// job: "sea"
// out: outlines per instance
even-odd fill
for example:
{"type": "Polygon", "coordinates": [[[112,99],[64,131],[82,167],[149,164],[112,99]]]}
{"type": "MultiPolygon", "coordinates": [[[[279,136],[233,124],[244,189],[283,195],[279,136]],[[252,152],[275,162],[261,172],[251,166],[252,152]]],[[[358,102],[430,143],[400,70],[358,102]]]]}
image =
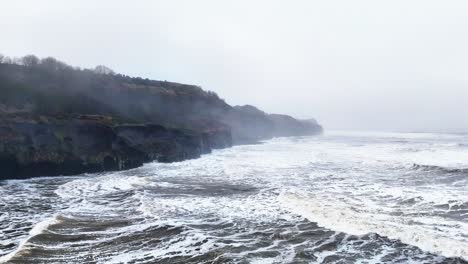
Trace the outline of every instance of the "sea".
{"type": "Polygon", "coordinates": [[[132,170],[70,176],[0,181],[0,263],[273,263],[468,263],[468,134],[364,132],[350,131],[326,131],[322,136],[277,138],[250,145],[242,145],[214,151],[197,159],[174,163],[150,163],[132,170]]]}

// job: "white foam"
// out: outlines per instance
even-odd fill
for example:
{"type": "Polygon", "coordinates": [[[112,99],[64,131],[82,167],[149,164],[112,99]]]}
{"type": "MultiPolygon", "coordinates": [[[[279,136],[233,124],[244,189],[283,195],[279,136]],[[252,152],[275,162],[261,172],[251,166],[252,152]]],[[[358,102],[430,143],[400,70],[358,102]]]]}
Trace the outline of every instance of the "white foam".
{"type": "Polygon", "coordinates": [[[450,257],[461,257],[468,260],[468,224],[460,222],[455,223],[442,219],[433,217],[431,223],[422,217],[415,217],[393,216],[370,211],[354,209],[347,204],[343,203],[338,200],[318,200],[311,196],[302,196],[297,194],[285,193],[278,197],[281,204],[289,210],[319,224],[319,225],[329,229],[350,234],[358,235],[362,235],[370,233],[376,233],[392,239],[398,239],[405,243],[417,246],[424,250],[450,257]],[[445,228],[443,233],[436,228],[428,227],[428,224],[436,224],[442,226],[453,225],[452,229],[445,228]],[[425,222],[426,225],[418,225],[414,222],[425,222]]]}
{"type": "Polygon", "coordinates": [[[22,250],[24,250],[28,243],[30,239],[42,233],[50,226],[59,222],[56,216],[50,218],[49,218],[48,218],[38,223],[30,230],[29,235],[28,237],[27,237],[21,241],[16,249],[8,254],[3,256],[0,256],[0,263],[5,263],[12,259],[14,257],[21,253],[22,250]]]}
{"type": "Polygon", "coordinates": [[[204,254],[212,250],[217,247],[214,239],[201,233],[188,231],[183,234],[184,238],[183,240],[179,235],[166,241],[161,241],[161,245],[156,249],[149,251],[140,251],[124,253],[114,256],[110,259],[105,261],[107,263],[123,263],[146,256],[150,256],[157,259],[170,256],[171,257],[189,256],[191,257],[204,254]],[[203,241],[205,243],[199,243],[203,241]]]}
{"type": "Polygon", "coordinates": [[[114,192],[132,190],[144,186],[148,186],[152,184],[148,177],[131,176],[129,177],[124,174],[114,173],[116,174],[111,174],[99,176],[95,176],[91,175],[92,179],[86,178],[78,179],[67,183],[61,186],[54,192],[62,198],[83,198],[87,196],[97,196],[114,192]]]}
{"type": "MultiPolygon", "coordinates": [[[[145,218],[144,224],[103,231],[113,238],[156,225],[183,227],[208,223],[213,224],[233,223],[245,229],[245,233],[256,232],[249,227],[265,223],[273,225],[280,220],[296,221],[297,213],[327,228],[352,234],[378,233],[430,251],[445,255],[466,257],[468,245],[466,239],[468,235],[466,220],[448,217],[457,210],[450,208],[467,204],[466,180],[458,179],[456,183],[440,181],[445,176],[412,169],[413,164],[457,168],[468,167],[468,148],[459,145],[468,141],[466,137],[449,134],[332,132],[322,137],[306,138],[276,138],[264,144],[242,146],[216,151],[199,159],[167,164],[151,163],[129,172],[117,172],[74,178],[59,187],[55,192],[66,206],[65,212],[87,215],[120,217],[127,214],[145,218]],[[253,191],[229,191],[225,194],[215,194],[226,186],[249,186],[253,191]],[[447,209],[438,209],[437,205],[447,205],[447,209]]],[[[208,238],[200,252],[208,252],[215,249],[214,235],[206,231],[193,229],[162,244],[161,248],[116,254],[111,261],[122,262],[133,260],[146,255],[156,258],[163,258],[172,254],[198,254],[193,244],[208,238]],[[177,240],[186,235],[187,240],[177,240]]],[[[287,246],[280,249],[284,254],[276,258],[251,260],[260,262],[289,261],[294,257],[294,251],[288,251],[287,246]]],[[[232,235],[233,246],[257,242],[241,236],[232,235]]],[[[30,236],[43,232],[49,226],[45,223],[34,226],[30,236]]],[[[317,254],[320,260],[337,252],[322,251],[317,254]]],[[[383,252],[369,260],[377,263],[387,252],[383,252]]],[[[356,249],[340,245],[343,252],[356,249]]],[[[233,257],[245,256],[248,250],[233,257]]],[[[26,239],[21,241],[21,248],[26,243],[26,239]]]]}

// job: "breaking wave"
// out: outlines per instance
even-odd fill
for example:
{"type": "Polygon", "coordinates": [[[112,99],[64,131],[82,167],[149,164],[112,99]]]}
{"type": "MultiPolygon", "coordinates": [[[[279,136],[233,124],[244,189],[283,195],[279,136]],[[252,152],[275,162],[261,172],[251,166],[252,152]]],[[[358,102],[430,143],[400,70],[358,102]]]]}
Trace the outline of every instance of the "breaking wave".
{"type": "Polygon", "coordinates": [[[468,255],[468,173],[468,136],[458,134],[333,132],[321,137],[278,138],[256,145],[239,146],[214,152],[199,159],[169,164],[150,163],[140,168],[119,172],[0,182],[0,262],[17,263],[305,263],[467,263],[468,255]]]}
{"type": "Polygon", "coordinates": [[[416,246],[425,251],[431,252],[449,257],[457,257],[468,259],[468,240],[466,236],[468,229],[468,223],[461,222],[449,221],[439,217],[429,217],[421,215],[403,214],[392,215],[385,212],[363,210],[362,208],[351,207],[346,204],[335,201],[332,203],[314,200],[312,197],[306,197],[294,194],[287,193],[282,195],[278,198],[284,207],[293,212],[303,216],[311,221],[318,223],[318,225],[329,229],[341,232],[360,236],[372,233],[392,239],[396,239],[404,243],[416,246]]]}

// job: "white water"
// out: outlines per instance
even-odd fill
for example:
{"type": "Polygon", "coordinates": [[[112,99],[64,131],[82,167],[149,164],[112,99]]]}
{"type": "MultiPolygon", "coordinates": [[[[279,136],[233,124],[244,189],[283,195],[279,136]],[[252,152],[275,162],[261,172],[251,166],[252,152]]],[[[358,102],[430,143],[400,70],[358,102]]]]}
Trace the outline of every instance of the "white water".
{"type": "MultiPolygon", "coordinates": [[[[332,257],[358,263],[405,262],[444,262],[444,257],[456,257],[468,261],[468,136],[451,134],[405,133],[330,132],[321,137],[281,138],[272,140],[260,145],[239,146],[214,152],[199,159],[169,164],[152,163],[131,171],[82,176],[75,178],[60,178],[53,189],[47,179],[32,181],[12,181],[0,186],[1,200],[12,208],[16,205],[12,201],[20,195],[27,197],[27,189],[42,190],[41,184],[49,186],[51,199],[37,191],[33,194],[39,201],[53,199],[56,207],[15,215],[16,219],[32,222],[41,220],[51,224],[32,230],[62,232],[66,229],[55,230],[51,220],[59,216],[74,219],[95,219],[128,220],[130,224],[97,231],[82,231],[96,221],[86,222],[78,229],[70,224],[69,233],[100,235],[93,242],[98,262],[115,263],[137,260],[147,257],[157,261],[174,257],[186,257],[201,256],[208,261],[208,254],[216,255],[213,259],[227,258],[234,262],[245,260],[254,263],[294,262],[300,260],[319,263],[332,257]],[[175,234],[165,235],[152,246],[126,247],[124,239],[152,228],[182,229],[175,234]],[[113,240],[122,241],[122,248],[103,248],[99,253],[99,243],[113,240]],[[5,192],[14,185],[24,189],[20,192],[5,192]],[[304,221],[304,217],[317,225],[304,221]]],[[[7,238],[22,248],[37,232],[7,238]]],[[[91,242],[73,241],[53,246],[59,248],[80,245],[82,253],[91,242]]],[[[152,243],[155,234],[144,238],[139,236],[130,240],[152,243]]],[[[19,254],[18,250],[4,253],[19,254]]]]}

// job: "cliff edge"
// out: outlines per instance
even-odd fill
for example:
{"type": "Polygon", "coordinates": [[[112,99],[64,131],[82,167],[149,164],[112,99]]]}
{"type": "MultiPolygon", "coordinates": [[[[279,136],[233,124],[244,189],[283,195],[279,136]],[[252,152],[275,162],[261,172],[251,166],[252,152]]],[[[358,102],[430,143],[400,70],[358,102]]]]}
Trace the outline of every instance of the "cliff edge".
{"type": "Polygon", "coordinates": [[[53,58],[39,59],[30,54],[14,63],[0,62],[0,169],[0,179],[21,178],[36,176],[71,175],[87,172],[130,169],[149,161],[170,162],[196,158],[217,148],[223,148],[238,144],[250,143],[281,136],[300,136],[320,134],[323,128],[315,122],[298,120],[286,115],[268,114],[252,106],[230,106],[215,93],[203,90],[198,86],[130,77],[116,73],[104,66],[100,66],[93,70],[75,68],[53,58]]]}

